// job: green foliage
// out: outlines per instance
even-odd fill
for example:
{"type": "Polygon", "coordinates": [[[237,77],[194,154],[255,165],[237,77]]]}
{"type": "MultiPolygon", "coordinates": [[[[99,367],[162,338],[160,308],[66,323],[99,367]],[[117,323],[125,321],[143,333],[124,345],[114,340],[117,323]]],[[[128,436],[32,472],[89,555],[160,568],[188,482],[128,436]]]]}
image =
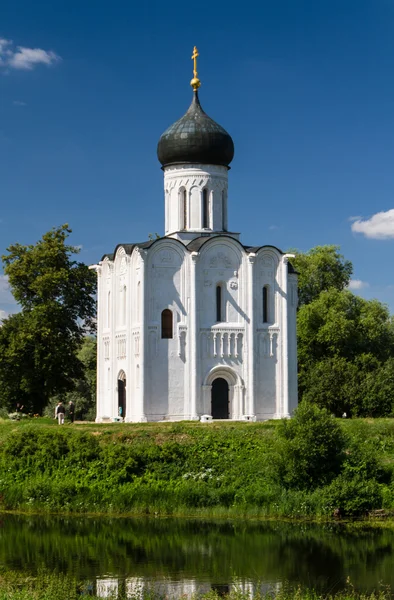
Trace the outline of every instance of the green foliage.
{"type": "MultiPolygon", "coordinates": [[[[3,572],[1,576],[2,582],[0,593],[0,600],[78,600],[82,597],[88,596],[92,600],[98,600],[104,596],[96,596],[89,588],[94,585],[77,581],[72,575],[41,572],[33,577],[10,572],[3,572]]],[[[253,598],[257,600],[391,600],[392,596],[390,589],[385,589],[369,594],[363,594],[356,591],[350,585],[348,590],[327,594],[323,594],[307,585],[294,589],[284,583],[278,591],[263,592],[258,589],[254,590],[253,598]]],[[[120,585],[120,589],[107,597],[114,600],[165,600],[168,596],[163,589],[137,587],[133,594],[120,585]]],[[[199,591],[192,596],[192,600],[219,600],[223,598],[229,600],[250,600],[250,592],[243,592],[241,587],[236,586],[230,591],[224,594],[219,585],[218,589],[212,589],[208,592],[199,591]]],[[[183,600],[187,596],[179,592],[178,596],[172,592],[171,599],[176,600],[183,600]]]]}
{"type": "Polygon", "coordinates": [[[352,264],[341,255],[337,246],[318,246],[305,253],[298,253],[292,262],[299,274],[299,308],[297,319],[299,380],[299,395],[309,402],[313,402],[338,416],[346,412],[347,416],[385,416],[393,413],[394,384],[394,325],[387,307],[376,300],[367,301],[346,290],[352,273],[352,264]]]}
{"type": "Polygon", "coordinates": [[[367,480],[361,477],[356,476],[350,479],[344,475],[337,478],[323,491],[322,496],[323,502],[326,506],[328,512],[332,514],[335,509],[339,511],[340,516],[348,516],[352,517],[365,515],[370,511],[381,507],[382,503],[382,493],[381,488],[375,480],[367,480]]]}
{"type": "Polygon", "coordinates": [[[394,389],[394,330],[393,323],[387,308],[376,300],[368,301],[358,297],[348,291],[339,291],[333,288],[321,293],[317,299],[299,309],[297,320],[298,332],[299,385],[301,395],[304,399],[326,408],[338,416],[345,412],[350,416],[383,416],[391,414],[394,389]]]}
{"type": "Polygon", "coordinates": [[[352,263],[344,258],[339,252],[339,246],[327,245],[325,246],[317,246],[305,253],[296,252],[296,257],[290,260],[299,274],[298,285],[299,283],[299,305],[308,304],[318,298],[321,292],[329,290],[333,288],[339,291],[343,290],[349,283],[353,270],[352,263]]]}
{"type": "Polygon", "coordinates": [[[350,360],[357,358],[362,354],[369,354],[382,361],[386,360],[392,356],[394,351],[394,332],[393,323],[387,308],[376,300],[367,301],[347,291],[339,291],[335,289],[331,289],[320,294],[318,298],[309,304],[301,307],[298,314],[298,327],[299,359],[302,366],[329,357],[341,356],[350,360]]]}
{"type": "Polygon", "coordinates": [[[75,406],[75,416],[76,420],[81,420],[94,421],[96,416],[96,376],[97,354],[97,339],[91,336],[86,336],[83,341],[82,346],[77,355],[83,366],[83,370],[82,374],[79,378],[74,380],[74,390],[54,396],[50,399],[45,409],[44,414],[50,418],[54,417],[56,404],[61,400],[66,407],[66,416],[68,404],[71,400],[75,406]]]}
{"type": "Polygon", "coordinates": [[[26,246],[15,244],[7,248],[8,254],[2,257],[13,295],[22,308],[21,312],[4,320],[0,332],[0,405],[10,408],[19,400],[31,412],[41,412],[52,395],[73,390],[75,379],[83,378],[83,365],[77,354],[86,332],[94,327],[95,305],[94,297],[96,282],[95,274],[85,265],[72,259],[72,255],[80,251],[76,248],[65,243],[71,231],[66,224],[47,232],[37,244],[26,246]]]}
{"type": "Polygon", "coordinates": [[[285,488],[304,489],[311,489],[330,483],[340,472],[343,464],[346,439],[340,427],[334,418],[324,409],[320,409],[313,405],[303,402],[296,410],[291,420],[282,420],[277,430],[276,457],[276,475],[279,481],[285,488]]]}
{"type": "Polygon", "coordinates": [[[355,382],[358,383],[358,370],[355,364],[342,357],[331,357],[320,360],[307,368],[303,368],[299,377],[301,390],[303,390],[303,401],[311,403],[312,402],[322,408],[326,408],[329,412],[334,414],[339,417],[344,413],[350,416],[352,414],[354,405],[359,401],[358,391],[358,384],[355,388],[355,382]]]}
{"type": "Polygon", "coordinates": [[[295,518],[323,516],[330,517],[334,508],[341,508],[343,514],[356,515],[377,507],[394,507],[394,428],[388,420],[370,424],[359,421],[334,420],[326,411],[305,403],[300,406],[293,420],[263,424],[185,424],[98,425],[58,426],[54,421],[49,425],[42,419],[0,423],[0,508],[40,511],[97,512],[136,514],[187,514],[281,516],[295,518]],[[347,489],[354,507],[343,504],[347,489]],[[361,495],[357,505],[357,489],[361,495]],[[368,503],[369,490],[372,500],[368,503]]]}

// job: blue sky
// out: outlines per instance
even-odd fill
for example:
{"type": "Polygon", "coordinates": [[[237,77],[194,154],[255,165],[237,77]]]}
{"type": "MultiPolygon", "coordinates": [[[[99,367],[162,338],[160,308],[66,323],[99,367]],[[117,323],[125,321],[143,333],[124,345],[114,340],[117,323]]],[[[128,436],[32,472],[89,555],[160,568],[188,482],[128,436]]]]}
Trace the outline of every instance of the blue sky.
{"type": "MultiPolygon", "coordinates": [[[[393,249],[394,239],[394,0],[259,0],[240,3],[225,1],[190,3],[177,1],[161,2],[42,0],[38,2],[2,0],[0,11],[0,139],[0,255],[11,242],[35,243],[49,228],[68,222],[73,230],[71,242],[82,247],[81,260],[93,264],[118,243],[146,240],[150,232],[164,233],[163,175],[156,157],[156,144],[162,132],[185,113],[191,100],[192,46],[199,47],[200,100],[206,112],[232,134],[236,155],[229,175],[229,229],[241,231],[244,244],[273,244],[284,249],[307,250],[315,245],[338,244],[354,265],[354,290],[367,298],[376,297],[394,309],[393,249]]],[[[0,271],[0,314],[17,311],[0,271]]]]}

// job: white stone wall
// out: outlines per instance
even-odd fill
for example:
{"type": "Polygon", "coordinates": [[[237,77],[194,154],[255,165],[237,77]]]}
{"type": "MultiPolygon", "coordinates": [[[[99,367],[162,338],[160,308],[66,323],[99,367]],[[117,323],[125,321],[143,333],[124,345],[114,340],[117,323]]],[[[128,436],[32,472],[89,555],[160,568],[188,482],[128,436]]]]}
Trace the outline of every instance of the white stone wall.
{"type": "Polygon", "coordinates": [[[239,418],[245,413],[243,392],[246,375],[245,371],[246,331],[247,323],[246,317],[245,270],[245,253],[239,243],[230,238],[220,237],[208,238],[201,250],[198,262],[197,281],[197,307],[199,339],[197,374],[199,385],[199,414],[211,414],[211,382],[217,377],[222,377],[227,380],[230,388],[230,417],[239,418]],[[222,290],[222,304],[223,318],[221,322],[216,323],[216,289],[219,284],[222,290]],[[201,393],[201,383],[203,388],[201,393]]]}
{"type": "Polygon", "coordinates": [[[254,303],[255,307],[255,369],[256,373],[255,382],[255,413],[258,420],[270,418],[280,412],[278,405],[281,393],[281,323],[282,309],[281,282],[281,255],[275,248],[265,247],[258,251],[254,267],[255,275],[254,303]],[[268,291],[267,322],[263,322],[263,289],[266,285],[268,291]]]}
{"type": "Polygon", "coordinates": [[[297,358],[297,341],[296,326],[298,299],[298,291],[297,274],[289,274],[288,312],[288,329],[289,351],[288,358],[289,380],[289,410],[290,416],[297,407],[298,403],[298,381],[297,358]]]}
{"type": "Polygon", "coordinates": [[[145,414],[149,420],[161,420],[170,415],[174,418],[182,418],[185,413],[185,399],[188,395],[187,380],[185,372],[186,358],[186,350],[185,335],[188,326],[187,315],[187,305],[188,297],[186,247],[172,240],[164,239],[158,241],[149,252],[147,262],[147,309],[148,343],[145,373],[147,381],[145,401],[145,414]],[[161,314],[164,309],[171,310],[173,318],[173,339],[161,339],[161,314]]]}
{"type": "Polygon", "coordinates": [[[208,237],[198,253],[189,251],[183,243],[170,237],[156,240],[147,251],[134,248],[130,257],[122,246],[118,247],[113,261],[106,259],[98,266],[98,358],[97,421],[118,417],[118,379],[126,379],[126,421],[194,419],[211,412],[211,386],[216,377],[223,377],[229,384],[230,418],[239,419],[248,416],[259,420],[289,415],[297,404],[296,311],[297,301],[297,277],[288,273],[287,259],[274,247],[262,247],[254,253],[247,253],[240,243],[228,236],[218,234],[208,237]],[[161,339],[161,314],[164,309],[171,309],[173,317],[173,339],[161,339]],[[222,286],[223,320],[216,323],[216,287],[222,286]],[[267,322],[263,321],[263,289],[266,285],[268,302],[267,322]]]}
{"type": "Polygon", "coordinates": [[[227,231],[227,206],[228,172],[227,167],[210,165],[177,165],[164,168],[165,206],[165,229],[166,235],[172,235],[182,240],[185,232],[227,231]],[[204,213],[203,190],[207,190],[208,208],[208,221],[204,227],[203,217],[204,213]],[[186,219],[184,219],[184,191],[186,191],[186,219]]]}

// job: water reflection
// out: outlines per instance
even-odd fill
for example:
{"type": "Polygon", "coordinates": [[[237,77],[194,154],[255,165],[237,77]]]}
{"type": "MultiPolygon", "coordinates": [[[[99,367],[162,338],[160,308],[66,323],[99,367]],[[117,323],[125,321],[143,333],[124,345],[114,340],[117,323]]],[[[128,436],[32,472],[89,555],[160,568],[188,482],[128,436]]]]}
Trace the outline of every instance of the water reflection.
{"type": "Polygon", "coordinates": [[[3,567],[35,574],[41,569],[67,573],[84,582],[91,582],[91,589],[103,598],[119,592],[137,595],[137,590],[156,588],[171,596],[189,595],[214,589],[223,595],[233,588],[251,592],[258,586],[263,591],[278,589],[285,581],[292,586],[313,587],[322,592],[334,592],[345,587],[348,577],[357,590],[369,592],[383,585],[390,585],[394,590],[394,532],[390,530],[369,529],[357,530],[346,529],[337,524],[323,526],[280,523],[211,522],[191,520],[159,519],[50,518],[3,515],[0,530],[0,563],[3,567]]]}

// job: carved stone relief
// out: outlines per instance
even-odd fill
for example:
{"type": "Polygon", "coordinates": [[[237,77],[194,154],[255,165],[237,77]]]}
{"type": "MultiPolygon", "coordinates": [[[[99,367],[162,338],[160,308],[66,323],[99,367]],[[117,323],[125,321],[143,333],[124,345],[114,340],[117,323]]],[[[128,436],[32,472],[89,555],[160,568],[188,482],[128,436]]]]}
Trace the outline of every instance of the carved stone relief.
{"type": "Polygon", "coordinates": [[[212,256],[209,263],[211,268],[216,268],[220,267],[231,268],[232,266],[232,262],[230,258],[223,252],[219,251],[215,256],[212,256]]]}
{"type": "Polygon", "coordinates": [[[184,362],[186,359],[186,347],[187,331],[187,327],[186,325],[178,324],[178,355],[184,362]]]}
{"type": "Polygon", "coordinates": [[[120,263],[119,272],[121,274],[125,274],[127,270],[127,260],[125,256],[123,256],[120,263]]]}

